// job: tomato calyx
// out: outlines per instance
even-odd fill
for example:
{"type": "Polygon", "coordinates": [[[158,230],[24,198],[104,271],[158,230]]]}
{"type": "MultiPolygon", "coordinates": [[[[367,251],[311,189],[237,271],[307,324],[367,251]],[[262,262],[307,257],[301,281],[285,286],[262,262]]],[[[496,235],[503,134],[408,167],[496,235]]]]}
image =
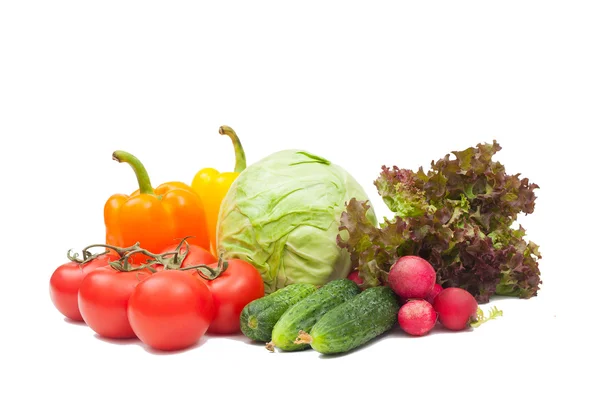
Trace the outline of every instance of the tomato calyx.
{"type": "Polygon", "coordinates": [[[187,256],[190,252],[190,246],[186,239],[194,236],[187,236],[181,240],[174,250],[165,252],[158,254],[154,254],[141,249],[140,252],[151,258],[147,264],[160,265],[166,270],[182,270],[180,271],[196,270],[203,279],[211,281],[222,275],[228,269],[228,262],[223,259],[223,254],[220,254],[216,267],[212,267],[206,264],[201,264],[189,265],[184,267],[183,264],[187,256]],[[185,244],[185,251],[182,250],[185,244]]]}
{"type": "Polygon", "coordinates": [[[77,253],[70,249],[67,252],[67,258],[71,261],[82,265],[92,261],[102,256],[107,255],[112,251],[116,252],[119,257],[123,257],[127,253],[139,249],[139,242],[129,247],[124,248],[111,245],[103,244],[93,244],[87,246],[81,250],[82,254],[77,253]],[[100,247],[108,249],[102,252],[93,253],[89,250],[96,247],[100,247]]]}
{"type": "Polygon", "coordinates": [[[116,261],[109,262],[109,265],[114,269],[121,272],[128,272],[145,270],[146,269],[154,273],[156,272],[155,265],[156,267],[156,260],[160,255],[151,252],[145,249],[137,247],[139,248],[128,252],[116,261]],[[131,262],[131,257],[135,255],[144,255],[150,258],[147,262],[143,262],[135,266],[131,262]]]}
{"type": "Polygon", "coordinates": [[[181,268],[178,269],[183,270],[190,270],[195,269],[202,278],[206,280],[210,281],[214,280],[223,274],[227,269],[229,265],[227,261],[223,259],[223,254],[220,254],[216,267],[211,267],[205,264],[193,265],[181,268]]]}
{"type": "Polygon", "coordinates": [[[200,276],[207,280],[213,280],[220,276],[228,267],[228,263],[220,255],[216,268],[205,264],[199,264],[183,267],[186,258],[192,249],[186,240],[194,236],[187,236],[181,240],[175,248],[161,253],[154,253],[140,246],[139,241],[130,247],[122,247],[106,244],[94,244],[87,246],[81,250],[81,255],[69,248],[67,255],[69,260],[82,266],[87,263],[106,255],[110,256],[108,266],[120,272],[130,272],[135,271],[148,270],[153,273],[157,272],[157,268],[168,270],[197,270],[200,276]],[[93,248],[102,248],[107,249],[101,252],[94,253],[90,250],[93,248]]]}
{"type": "Polygon", "coordinates": [[[195,236],[187,236],[183,238],[174,250],[161,253],[162,254],[154,254],[153,258],[150,262],[158,263],[168,270],[176,270],[181,269],[183,263],[190,251],[190,245],[186,240],[195,236]],[[185,251],[181,252],[182,245],[185,245],[185,251]]]}
{"type": "MultiPolygon", "coordinates": [[[[161,267],[165,270],[183,270],[182,265],[190,251],[190,246],[186,239],[194,236],[187,236],[181,240],[175,249],[157,254],[136,245],[125,249],[133,249],[125,251],[119,259],[108,264],[118,271],[125,272],[137,271],[147,269],[153,273],[157,272],[157,267],[161,267]],[[144,262],[138,261],[135,267],[131,261],[135,257],[139,258],[140,255],[148,259],[144,262]],[[182,249],[185,244],[185,249],[182,253],[182,249]]],[[[191,266],[193,267],[204,267],[205,265],[191,266]]]]}

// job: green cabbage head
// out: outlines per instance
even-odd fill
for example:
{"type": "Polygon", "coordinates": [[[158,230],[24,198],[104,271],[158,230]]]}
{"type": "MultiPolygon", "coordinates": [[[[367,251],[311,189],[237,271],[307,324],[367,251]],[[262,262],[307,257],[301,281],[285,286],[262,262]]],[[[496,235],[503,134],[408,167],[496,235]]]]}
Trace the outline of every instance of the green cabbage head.
{"type": "MultiPolygon", "coordinates": [[[[352,176],[342,168],[318,156],[300,150],[284,150],[270,155],[246,168],[233,183],[222,203],[217,228],[217,250],[227,258],[236,258],[246,260],[256,267],[263,277],[266,294],[290,284],[302,282],[321,285],[333,279],[347,277],[351,268],[350,253],[338,246],[336,238],[339,233],[340,217],[345,208],[345,204],[353,197],[362,201],[369,200],[364,190],[352,176]]],[[[371,208],[368,219],[376,226],[376,218],[371,208]]]]}

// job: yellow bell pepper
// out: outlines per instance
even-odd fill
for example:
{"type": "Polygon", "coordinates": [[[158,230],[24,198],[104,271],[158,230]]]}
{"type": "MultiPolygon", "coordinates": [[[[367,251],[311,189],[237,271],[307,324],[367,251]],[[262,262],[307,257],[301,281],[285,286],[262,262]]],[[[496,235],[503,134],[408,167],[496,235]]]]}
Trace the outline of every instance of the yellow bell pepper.
{"type": "Polygon", "coordinates": [[[244,151],[240,141],[234,130],[228,126],[221,126],[218,134],[230,136],[235,152],[236,164],[235,162],[234,172],[220,172],[213,168],[206,168],[202,169],[195,174],[191,184],[192,189],[197,193],[203,202],[208,231],[210,239],[211,251],[216,255],[216,230],[218,217],[221,203],[234,180],[236,179],[240,172],[246,168],[246,159],[244,151]]]}

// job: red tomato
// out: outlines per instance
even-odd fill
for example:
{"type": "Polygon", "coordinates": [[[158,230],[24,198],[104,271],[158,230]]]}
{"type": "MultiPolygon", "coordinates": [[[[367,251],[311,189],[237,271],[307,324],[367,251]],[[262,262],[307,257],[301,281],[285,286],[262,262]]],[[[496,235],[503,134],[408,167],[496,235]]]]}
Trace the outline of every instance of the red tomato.
{"type": "MultiPolygon", "coordinates": [[[[218,261],[213,254],[207,250],[197,245],[189,244],[189,250],[183,244],[179,251],[182,256],[188,250],[188,252],[183,261],[181,266],[184,267],[196,265],[209,265],[218,261]]],[[[164,252],[174,252],[177,248],[178,244],[174,244],[161,251],[164,252]]]]}
{"type": "Polygon", "coordinates": [[[72,320],[79,321],[83,321],[78,305],[78,292],[82,281],[87,274],[98,267],[107,266],[108,262],[116,259],[116,256],[104,255],[83,264],[75,262],[68,262],[59,266],[54,272],[50,279],[50,296],[53,303],[60,313],[72,320]]]}
{"type": "MultiPolygon", "coordinates": [[[[260,273],[249,263],[245,261],[237,259],[230,259],[226,270],[214,280],[205,280],[212,294],[215,305],[215,317],[208,330],[209,333],[222,334],[232,334],[240,331],[240,316],[243,309],[249,302],[264,296],[264,284],[260,273]]],[[[210,268],[216,268],[218,264],[211,264],[210,268]]],[[[195,270],[192,275],[198,276],[195,270]]]]}
{"type": "Polygon", "coordinates": [[[158,272],[138,285],[133,292],[128,305],[128,320],[139,339],[152,348],[168,351],[182,349],[196,344],[206,332],[214,315],[214,306],[212,297],[207,285],[203,281],[196,278],[188,271],[164,270],[158,272]]]}
{"type": "Polygon", "coordinates": [[[109,338],[131,338],[135,336],[127,317],[127,306],[131,295],[136,286],[151,275],[151,271],[145,270],[126,272],[120,272],[109,266],[98,268],[90,272],[81,283],[78,299],[80,312],[84,320],[89,327],[101,336],[109,338]]]}

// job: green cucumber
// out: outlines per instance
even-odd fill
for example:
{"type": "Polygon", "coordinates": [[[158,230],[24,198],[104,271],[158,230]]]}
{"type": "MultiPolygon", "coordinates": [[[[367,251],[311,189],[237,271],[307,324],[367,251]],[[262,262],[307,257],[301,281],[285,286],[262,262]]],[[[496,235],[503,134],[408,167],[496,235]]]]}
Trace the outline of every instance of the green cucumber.
{"type": "Polygon", "coordinates": [[[313,349],[324,354],[344,353],[360,346],[381,334],[391,329],[397,322],[397,317],[400,306],[399,301],[392,289],[386,286],[379,286],[366,289],[358,295],[329,311],[314,325],[309,333],[300,332],[299,341],[310,344],[313,349]]]}
{"type": "Polygon", "coordinates": [[[314,324],[325,314],[333,308],[356,296],[360,293],[360,289],[356,283],[347,279],[337,279],[327,283],[314,292],[292,306],[284,313],[274,326],[272,333],[272,346],[277,347],[285,351],[291,351],[309,348],[308,344],[298,344],[294,342],[298,336],[300,330],[306,332],[310,332],[314,324]]]}
{"type": "Polygon", "coordinates": [[[240,316],[240,325],[242,333],[254,341],[258,341],[267,342],[271,340],[272,330],[276,323],[288,308],[317,290],[316,285],[305,283],[295,283],[282,288],[270,294],[253,301],[244,307],[240,316]]]}

